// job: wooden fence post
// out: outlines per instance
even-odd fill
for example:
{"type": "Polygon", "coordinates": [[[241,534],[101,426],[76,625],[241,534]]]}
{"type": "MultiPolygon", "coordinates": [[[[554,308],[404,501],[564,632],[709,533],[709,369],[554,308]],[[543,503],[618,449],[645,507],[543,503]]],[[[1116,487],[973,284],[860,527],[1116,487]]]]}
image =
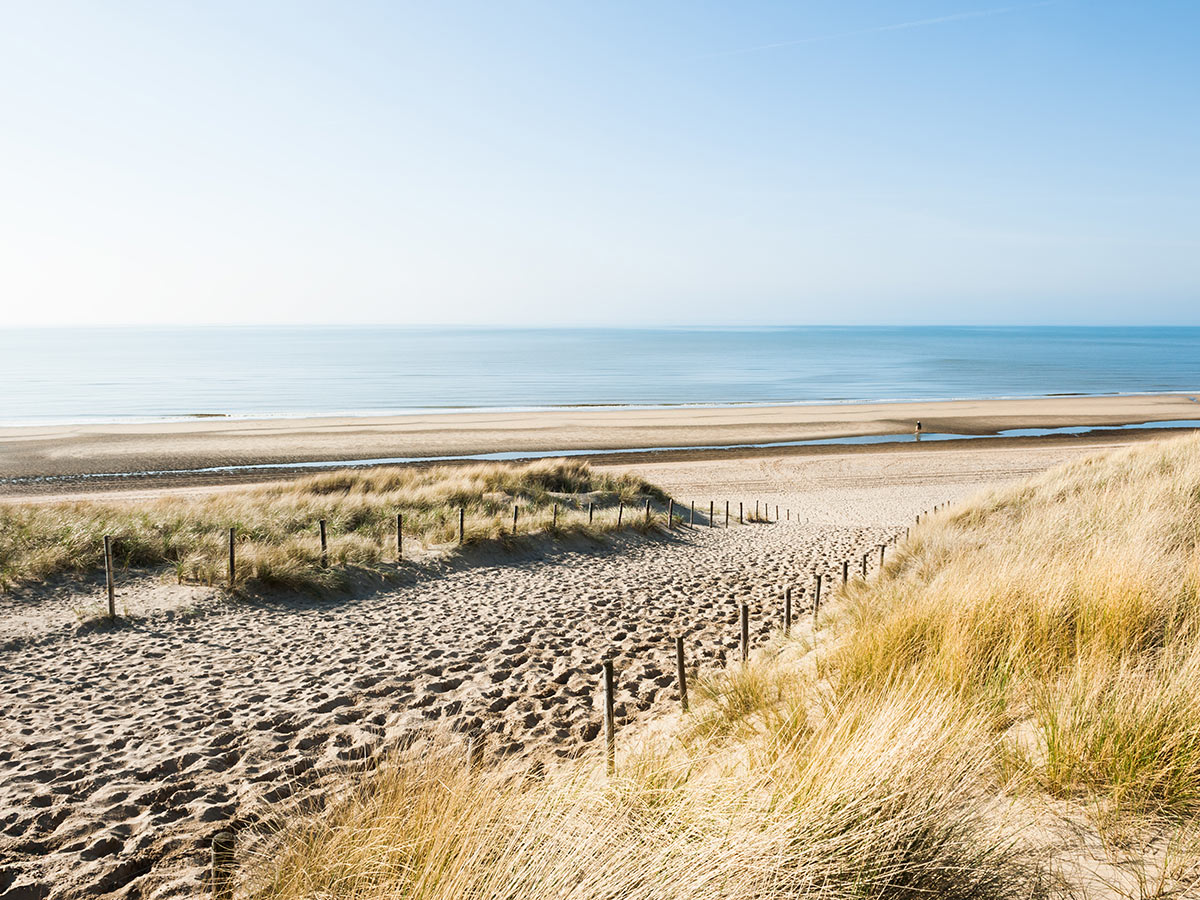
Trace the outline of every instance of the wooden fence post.
{"type": "Polygon", "coordinates": [[[710,502],[709,527],[715,527],[714,511],[715,513],[715,502],[711,500],[710,502]]]}
{"type": "Polygon", "coordinates": [[[235,543],[235,528],[230,526],[228,534],[228,589],[233,590],[236,580],[235,543]]]}
{"type": "Polygon", "coordinates": [[[396,518],[396,535],[397,557],[397,562],[402,561],[403,555],[403,513],[397,513],[396,518]]]}
{"type": "Polygon", "coordinates": [[[105,535],[103,539],[103,547],[108,605],[108,618],[115,618],[115,581],[112,554],[112,541],[110,535],[105,535]]]}
{"type": "Polygon", "coordinates": [[[669,530],[673,529],[673,498],[669,498],[668,502],[667,519],[667,525],[669,530]]]}
{"type": "Polygon", "coordinates": [[[676,657],[677,665],[677,675],[679,686],[682,710],[686,714],[689,709],[684,653],[684,640],[682,634],[675,638],[676,657]]]}
{"type": "Polygon", "coordinates": [[[744,665],[748,662],[749,646],[749,615],[748,604],[742,603],[740,610],[740,632],[741,660],[744,665]]]}
{"type": "Polygon", "coordinates": [[[224,830],[213,837],[211,848],[210,875],[213,900],[228,900],[233,897],[234,851],[235,836],[230,832],[224,830]]]}
{"type": "Polygon", "coordinates": [[[553,508],[552,527],[557,530],[558,512],[558,503],[553,504],[553,508]]]}
{"type": "Polygon", "coordinates": [[[725,527],[728,528],[730,521],[730,504],[727,499],[725,502],[725,527]]]}
{"type": "Polygon", "coordinates": [[[886,543],[880,545],[880,569],[882,569],[884,565],[885,557],[886,543]]]}
{"type": "Polygon", "coordinates": [[[739,524],[744,524],[743,503],[739,501],[739,524]]]}
{"type": "Polygon", "coordinates": [[[792,587],[788,586],[785,590],[784,607],[784,635],[789,636],[792,622],[792,587]]]}
{"type": "Polygon", "coordinates": [[[695,504],[694,499],[690,504],[690,513],[689,526],[694,528],[695,504]]]}
{"type": "Polygon", "coordinates": [[[618,527],[620,527],[622,522],[623,514],[623,500],[619,501],[618,522],[618,527]]]}
{"type": "Polygon", "coordinates": [[[589,502],[588,507],[589,521],[589,525],[593,524],[594,510],[594,502],[589,502]]]}
{"type": "Polygon", "coordinates": [[[647,498],[645,506],[645,521],[649,523],[651,516],[651,502],[649,498],[647,498]]]}
{"type": "Polygon", "coordinates": [[[517,534],[518,520],[518,506],[514,503],[513,512],[513,524],[512,528],[514,536],[517,534]]]}
{"type": "Polygon", "coordinates": [[[603,666],[604,698],[604,724],[606,751],[606,771],[611,776],[615,771],[615,728],[614,705],[614,680],[613,661],[604,659],[603,666]]]}
{"type": "Polygon", "coordinates": [[[848,561],[843,561],[842,566],[842,584],[845,585],[848,581],[848,561]]]}
{"type": "Polygon", "coordinates": [[[327,532],[326,519],[319,519],[319,526],[321,553],[321,568],[327,567],[328,563],[327,550],[327,532]]]}
{"type": "Polygon", "coordinates": [[[458,542],[460,546],[464,543],[465,529],[465,507],[460,506],[459,515],[459,529],[458,542]]]}
{"type": "Polygon", "coordinates": [[[816,574],[814,599],[813,606],[813,613],[814,627],[818,615],[821,597],[822,581],[822,573],[816,574]]]}

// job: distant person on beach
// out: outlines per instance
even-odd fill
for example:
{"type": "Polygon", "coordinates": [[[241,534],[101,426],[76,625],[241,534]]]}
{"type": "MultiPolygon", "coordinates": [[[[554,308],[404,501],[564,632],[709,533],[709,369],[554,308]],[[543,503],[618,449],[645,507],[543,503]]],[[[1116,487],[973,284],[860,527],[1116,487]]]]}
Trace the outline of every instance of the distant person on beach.
{"type": "Polygon", "coordinates": [[[920,420],[917,420],[915,427],[914,433],[916,440],[920,440],[921,435],[922,431],[922,424],[920,420]]]}

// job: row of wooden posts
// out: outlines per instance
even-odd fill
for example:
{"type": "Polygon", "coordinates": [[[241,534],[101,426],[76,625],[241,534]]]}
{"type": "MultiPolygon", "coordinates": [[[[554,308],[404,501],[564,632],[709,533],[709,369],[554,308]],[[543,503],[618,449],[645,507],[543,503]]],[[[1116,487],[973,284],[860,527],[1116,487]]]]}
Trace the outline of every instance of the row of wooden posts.
{"type": "MultiPolygon", "coordinates": [[[[112,550],[112,536],[104,535],[103,548],[109,616],[115,619],[115,573],[112,550]]],[[[228,554],[227,585],[231,589],[236,585],[236,527],[229,527],[227,537],[228,554]]],[[[320,564],[323,569],[328,566],[328,540],[327,521],[323,518],[318,521],[320,548],[320,564]]],[[[398,562],[403,559],[404,543],[404,522],[402,513],[397,513],[395,521],[396,553],[398,562]]],[[[465,506],[460,506],[458,512],[458,542],[461,546],[465,540],[465,506]]],[[[668,499],[667,516],[667,528],[673,530],[675,522],[674,499],[668,499]]],[[[517,534],[520,505],[513,505],[512,533],[517,534]]],[[[709,527],[716,527],[715,501],[710,501],[709,527]]],[[[645,503],[645,518],[648,523],[653,515],[651,502],[648,498],[645,503]]],[[[730,515],[730,501],[726,500],[724,509],[725,527],[729,527],[730,515]]],[[[588,502],[588,524],[594,523],[595,504],[588,502]]],[[[554,503],[552,517],[553,527],[557,529],[559,504],[554,503]]],[[[738,524],[744,524],[744,503],[738,502],[738,524]]],[[[621,500],[618,505],[618,527],[622,524],[625,504],[621,500]]],[[[695,501],[690,504],[689,525],[695,526],[695,501]]],[[[755,520],[760,519],[760,502],[755,502],[755,520]]],[[[779,517],[779,506],[775,505],[776,522],[779,517]]],[[[790,509],[785,509],[787,520],[791,520],[790,509]]]]}
{"type": "MultiPolygon", "coordinates": [[[[235,864],[235,837],[230,831],[222,831],[213,838],[211,846],[210,877],[214,899],[227,900],[233,896],[235,864]]],[[[614,775],[616,768],[615,669],[612,658],[605,658],[602,663],[604,737],[607,774],[614,775]]],[[[686,714],[690,710],[683,634],[674,638],[677,678],[682,712],[686,714]]],[[[748,664],[750,651],[749,606],[742,602],[739,609],[739,654],[742,665],[748,664]]],[[[483,743],[472,737],[467,741],[467,765],[474,769],[483,763],[483,743]]],[[[784,591],[783,634],[789,636],[793,622],[792,586],[788,586],[784,591]]],[[[824,574],[816,572],[812,612],[814,630],[818,620],[824,574]]],[[[105,536],[105,554],[108,582],[110,615],[113,611],[113,590],[110,537],[105,536]]],[[[917,515],[915,520],[918,525],[923,517],[943,509],[947,504],[943,502],[917,515]]],[[[402,515],[397,514],[397,538],[398,556],[402,551],[402,515]]],[[[899,539],[895,534],[889,541],[878,546],[882,572],[887,545],[899,539]]],[[[230,561],[231,583],[234,564],[234,530],[230,528],[230,561]]],[[[849,581],[849,561],[842,561],[842,585],[849,581]]],[[[325,521],[321,520],[320,529],[323,557],[326,549],[325,521]]],[[[862,556],[862,578],[866,578],[869,553],[862,556]]],[[[460,542],[464,512],[460,508],[460,542]]],[[[710,525],[712,525],[712,504],[710,500],[710,525]]],[[[729,504],[726,500],[726,516],[728,521],[729,504]]],[[[589,504],[589,522],[592,515],[592,504],[589,504]]],[[[910,535],[910,528],[905,528],[904,537],[910,535]]],[[[518,510],[514,506],[514,527],[518,510]]],[[[738,504],[740,522],[742,504],[738,504]]],[[[691,516],[694,523],[694,502],[691,516]]],[[[557,522],[557,504],[554,517],[557,522]]]]}
{"type": "MultiPolygon", "coordinates": [[[[611,776],[615,771],[616,732],[614,710],[615,701],[614,666],[612,659],[604,659],[603,664],[604,724],[606,759],[606,770],[611,776]]],[[[689,707],[684,639],[682,634],[674,637],[677,678],[682,712],[688,713],[689,707]]],[[[748,663],[750,650],[749,605],[742,602],[739,609],[739,648],[740,662],[744,665],[748,663]]],[[[793,619],[792,586],[787,586],[784,592],[784,601],[782,631],[785,637],[790,635],[793,619]]],[[[814,630],[818,625],[824,573],[815,573],[814,593],[811,611],[814,630]]],[[[900,538],[898,534],[878,546],[880,572],[884,567],[886,547],[900,538]]],[[[916,524],[931,513],[942,510],[947,504],[943,502],[916,516],[916,524]]],[[[867,579],[870,552],[861,556],[861,578],[867,579]]],[[[843,586],[849,582],[849,561],[842,561],[841,581],[843,586]]],[[[903,535],[906,539],[912,530],[906,527],[903,535]]]]}
{"type": "MultiPolygon", "coordinates": [[[[103,538],[103,551],[109,618],[115,618],[115,576],[112,537],[106,534],[103,538]]],[[[236,528],[232,527],[228,529],[228,565],[227,582],[230,589],[236,585],[236,528]]],[[[328,544],[327,521],[323,518],[318,521],[322,569],[328,565],[328,544]]],[[[403,513],[396,513],[396,536],[397,562],[403,559],[403,513]]],[[[463,544],[465,537],[465,507],[459,507],[458,544],[463,544]]],[[[674,528],[674,500],[669,498],[667,516],[668,530],[674,528]]],[[[916,524],[920,523],[922,516],[942,509],[947,504],[940,504],[916,516],[916,524]]],[[[715,527],[715,502],[710,500],[709,527],[715,527]]],[[[513,533],[517,534],[519,506],[513,505],[513,533]]],[[[862,576],[866,578],[869,554],[863,554],[861,561],[862,576]]],[[[738,502],[738,523],[744,524],[744,503],[738,502]]],[[[645,506],[646,521],[650,521],[652,514],[651,501],[647,498],[645,506]]],[[[690,504],[689,525],[695,525],[695,501],[690,504]]],[[[731,503],[727,500],[725,504],[725,527],[729,525],[731,503]]],[[[847,582],[849,561],[843,561],[842,582],[847,582]]],[[[553,527],[558,527],[558,503],[553,505],[553,527]]],[[[589,525],[594,520],[594,503],[588,503],[589,525]]],[[[618,526],[622,523],[624,504],[622,500],[618,507],[618,526]]],[[[879,546],[881,568],[884,560],[885,545],[879,546]]],[[[755,501],[755,520],[760,518],[760,503],[755,501]]],[[[819,601],[821,576],[817,576],[816,595],[819,601]]],[[[779,520],[779,506],[775,505],[776,522],[779,520]]],[[[785,509],[786,519],[791,521],[790,509],[785,509]]]]}

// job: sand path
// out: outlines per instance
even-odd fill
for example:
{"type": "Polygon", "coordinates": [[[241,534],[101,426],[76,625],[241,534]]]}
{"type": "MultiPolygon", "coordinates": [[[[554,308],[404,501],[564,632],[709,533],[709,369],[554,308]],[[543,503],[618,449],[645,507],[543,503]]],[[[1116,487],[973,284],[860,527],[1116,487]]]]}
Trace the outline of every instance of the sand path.
{"type": "Polygon", "coordinates": [[[559,547],[503,565],[465,565],[438,577],[349,599],[230,603],[215,592],[152,581],[123,588],[143,599],[133,623],[119,628],[80,628],[75,609],[100,606],[98,590],[0,598],[0,897],[193,896],[200,892],[208,845],[218,829],[250,826],[303,800],[314,800],[434,725],[484,735],[486,754],[552,756],[597,751],[600,719],[597,691],[601,658],[613,656],[618,674],[617,718],[624,728],[676,700],[672,637],[683,632],[691,662],[712,669],[737,650],[737,605],[751,604],[754,641],[765,641],[780,619],[783,587],[793,585],[798,612],[807,606],[815,571],[838,579],[842,560],[868,554],[874,572],[880,543],[905,528],[921,509],[1054,464],[1078,451],[1064,449],[914,453],[673,463],[638,467],[681,499],[716,497],[790,507],[794,518],[769,525],[685,528],[662,538],[630,540],[615,548],[559,547]]]}

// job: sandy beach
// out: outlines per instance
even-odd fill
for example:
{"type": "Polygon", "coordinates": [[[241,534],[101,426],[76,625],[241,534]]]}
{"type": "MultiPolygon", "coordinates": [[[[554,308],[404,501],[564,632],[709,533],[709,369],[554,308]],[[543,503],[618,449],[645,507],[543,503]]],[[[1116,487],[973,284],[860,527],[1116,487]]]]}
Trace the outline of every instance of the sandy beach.
{"type": "Polygon", "coordinates": [[[768,525],[684,528],[668,536],[622,539],[613,545],[548,545],[517,556],[466,558],[431,576],[338,599],[230,602],[217,591],[146,575],[120,584],[118,607],[129,623],[117,628],[80,624],[102,607],[103,585],[69,583],[17,591],[0,598],[0,659],[4,681],[0,743],[0,888],[24,897],[167,897],[199,894],[212,834],[229,827],[247,834],[276,817],[334,794],[393,748],[421,738],[432,727],[482,736],[486,757],[551,761],[559,756],[598,751],[598,667],[606,655],[616,660],[620,727],[627,730],[671,707],[676,697],[671,637],[684,634],[691,665],[710,672],[737,651],[737,605],[750,603],[753,641],[761,643],[780,622],[783,590],[793,586],[798,616],[808,608],[816,572],[837,581],[843,560],[878,562],[878,545],[903,532],[919,511],[1058,464],[1091,446],[959,446],[932,453],[914,445],[888,452],[649,462],[636,468],[682,502],[759,502],[791,511],[791,518],[768,525]]]}
{"type": "MultiPolygon", "coordinates": [[[[876,435],[911,435],[918,419],[926,432],[989,436],[1008,429],[1119,425],[1200,418],[1200,406],[1191,395],[1159,395],[756,407],[567,410],[517,413],[503,411],[386,417],[241,420],[213,418],[154,423],[0,428],[0,495],[126,488],[140,482],[189,485],[253,481],[287,474],[280,470],[143,478],[135,474],[220,466],[279,465],[327,460],[451,456],[505,452],[548,452],[568,450],[605,450],[626,462],[622,451],[639,448],[756,444],[876,435]],[[131,477],[81,479],[79,475],[110,473],[131,477]]],[[[676,452],[670,458],[797,454],[814,455],[840,451],[839,447],[811,446],[784,449],[676,452]]],[[[1042,446],[1059,438],[1005,438],[1042,446]]],[[[1066,435],[1065,443],[1078,442],[1082,438],[1066,435]]]]}

